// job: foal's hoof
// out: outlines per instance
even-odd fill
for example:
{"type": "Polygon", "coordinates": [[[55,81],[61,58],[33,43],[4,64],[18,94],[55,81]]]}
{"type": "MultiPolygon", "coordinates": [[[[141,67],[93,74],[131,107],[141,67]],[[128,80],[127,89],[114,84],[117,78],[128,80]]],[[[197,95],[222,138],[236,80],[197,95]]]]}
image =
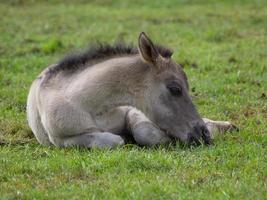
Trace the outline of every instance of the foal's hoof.
{"type": "Polygon", "coordinates": [[[235,125],[231,123],[229,129],[226,131],[232,132],[237,131],[238,133],[239,129],[236,125],[235,125]]]}
{"type": "Polygon", "coordinates": [[[220,124],[218,124],[218,128],[220,132],[232,132],[239,131],[239,128],[235,125],[230,122],[226,121],[228,122],[223,122],[220,124]]]}

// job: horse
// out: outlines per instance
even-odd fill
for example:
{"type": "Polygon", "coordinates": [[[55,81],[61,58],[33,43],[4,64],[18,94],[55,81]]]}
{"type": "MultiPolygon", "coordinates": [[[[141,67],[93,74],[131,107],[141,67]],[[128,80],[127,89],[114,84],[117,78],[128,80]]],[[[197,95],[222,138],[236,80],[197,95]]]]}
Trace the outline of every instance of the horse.
{"type": "Polygon", "coordinates": [[[133,142],[139,145],[149,147],[169,143],[176,140],[186,144],[211,144],[216,132],[223,132],[233,129],[234,125],[227,121],[215,121],[205,118],[201,118],[190,97],[188,79],[181,66],[172,59],[173,52],[167,47],[153,43],[151,39],[143,32],[138,37],[138,47],[119,43],[113,45],[105,44],[92,45],[89,49],[81,53],[68,55],[60,61],[47,67],[32,83],[27,100],[27,115],[28,123],[38,142],[43,145],[54,145],[60,147],[69,147],[76,146],[88,148],[112,148],[133,142]]]}

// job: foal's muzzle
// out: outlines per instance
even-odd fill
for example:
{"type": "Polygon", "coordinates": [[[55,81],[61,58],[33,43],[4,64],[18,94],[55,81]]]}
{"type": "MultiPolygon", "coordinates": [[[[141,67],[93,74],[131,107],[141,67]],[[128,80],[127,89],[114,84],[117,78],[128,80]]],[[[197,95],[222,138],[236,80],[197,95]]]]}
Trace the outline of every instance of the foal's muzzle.
{"type": "Polygon", "coordinates": [[[202,140],[205,145],[210,145],[212,143],[209,130],[207,128],[203,123],[197,123],[193,126],[193,130],[192,131],[188,133],[187,141],[190,147],[191,146],[197,146],[201,144],[202,142],[202,140]]]}

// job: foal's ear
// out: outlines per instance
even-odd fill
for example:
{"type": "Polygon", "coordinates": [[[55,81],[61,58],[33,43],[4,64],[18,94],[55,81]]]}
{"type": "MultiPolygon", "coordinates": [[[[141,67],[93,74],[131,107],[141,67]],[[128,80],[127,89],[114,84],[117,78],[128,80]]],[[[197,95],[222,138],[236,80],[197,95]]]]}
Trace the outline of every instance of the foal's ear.
{"type": "Polygon", "coordinates": [[[139,51],[143,59],[147,62],[151,63],[155,63],[157,58],[159,55],[158,51],[157,50],[152,42],[146,35],[144,32],[141,32],[139,38],[138,43],[139,51]]]}

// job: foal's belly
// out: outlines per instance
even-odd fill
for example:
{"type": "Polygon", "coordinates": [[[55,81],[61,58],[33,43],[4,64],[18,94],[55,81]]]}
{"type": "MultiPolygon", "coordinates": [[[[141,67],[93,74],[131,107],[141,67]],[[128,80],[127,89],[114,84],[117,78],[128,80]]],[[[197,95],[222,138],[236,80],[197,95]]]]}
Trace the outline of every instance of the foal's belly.
{"type": "Polygon", "coordinates": [[[128,108],[127,106],[121,106],[123,107],[118,107],[111,110],[95,117],[96,123],[99,128],[104,131],[110,132],[118,135],[122,135],[126,128],[126,123],[125,118],[128,108]]]}

